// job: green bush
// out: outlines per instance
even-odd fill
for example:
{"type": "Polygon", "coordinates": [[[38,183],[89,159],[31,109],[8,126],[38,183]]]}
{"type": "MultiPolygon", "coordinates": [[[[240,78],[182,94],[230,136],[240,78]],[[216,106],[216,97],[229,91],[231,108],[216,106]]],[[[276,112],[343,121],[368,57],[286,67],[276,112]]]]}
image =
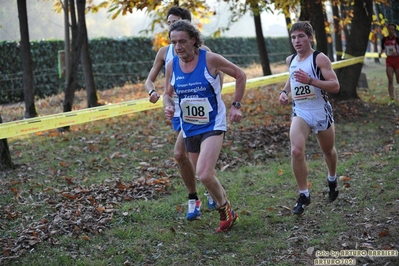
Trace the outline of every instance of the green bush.
{"type": "MultiPolygon", "coordinates": [[[[95,83],[98,90],[110,89],[116,86],[122,86],[128,82],[135,83],[146,78],[154,60],[156,53],[152,48],[151,38],[135,37],[115,38],[97,38],[89,41],[90,56],[92,60],[95,83]]],[[[41,98],[59,93],[64,89],[65,83],[64,78],[60,78],[58,72],[58,52],[64,49],[64,42],[60,40],[48,40],[44,41],[31,41],[31,51],[33,59],[33,70],[35,95],[41,98]]],[[[20,46],[18,42],[0,42],[0,103],[10,103],[23,101],[23,73],[20,46]]],[[[254,63],[260,63],[256,41],[256,38],[236,38],[205,38],[205,44],[213,51],[221,54],[234,63],[242,67],[248,66],[254,63]]],[[[265,38],[270,63],[283,61],[290,52],[289,41],[285,38],[265,38]]],[[[84,77],[81,67],[79,67],[78,82],[78,88],[84,88],[84,77]]]]}

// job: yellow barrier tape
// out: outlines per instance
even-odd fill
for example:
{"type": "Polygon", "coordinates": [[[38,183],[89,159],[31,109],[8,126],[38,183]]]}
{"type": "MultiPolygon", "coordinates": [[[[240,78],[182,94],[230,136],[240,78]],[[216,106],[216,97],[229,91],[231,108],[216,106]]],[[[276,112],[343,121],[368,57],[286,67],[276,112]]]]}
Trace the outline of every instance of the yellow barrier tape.
{"type": "Polygon", "coordinates": [[[51,115],[41,117],[33,118],[10,122],[0,124],[0,139],[19,136],[23,135],[67,126],[80,124],[107,118],[158,108],[163,106],[162,101],[159,101],[155,104],[149,102],[148,99],[140,99],[136,100],[128,101],[117,104],[113,104],[79,110],[51,115]]]}
{"type": "Polygon", "coordinates": [[[342,68],[347,66],[356,64],[365,62],[364,61],[364,57],[362,56],[358,57],[357,57],[349,59],[338,61],[332,63],[332,68],[335,69],[342,68]]]}
{"type": "MultiPolygon", "coordinates": [[[[365,55],[365,57],[372,58],[379,58],[379,54],[375,52],[366,52],[365,55]]],[[[381,56],[381,58],[386,58],[386,54],[384,52],[381,56]]]]}
{"type": "MultiPolygon", "coordinates": [[[[19,136],[62,127],[80,124],[127,114],[163,107],[162,98],[155,104],[151,103],[147,98],[123,102],[122,103],[106,105],[97,107],[56,114],[5,123],[0,124],[0,139],[19,136]]],[[[285,82],[289,75],[287,71],[284,73],[255,78],[247,80],[246,89],[264,86],[281,82],[285,82]]],[[[363,63],[364,57],[357,57],[332,63],[333,69],[340,68],[359,63],[363,63]]],[[[223,94],[231,93],[235,91],[235,82],[231,82],[223,84],[223,94]]]]}

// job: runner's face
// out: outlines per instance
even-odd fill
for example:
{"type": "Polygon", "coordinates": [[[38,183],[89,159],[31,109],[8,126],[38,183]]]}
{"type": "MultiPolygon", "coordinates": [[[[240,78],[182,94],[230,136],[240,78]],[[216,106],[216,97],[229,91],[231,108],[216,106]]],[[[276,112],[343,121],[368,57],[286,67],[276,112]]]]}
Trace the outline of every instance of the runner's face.
{"type": "Polygon", "coordinates": [[[310,48],[311,48],[311,42],[313,39],[313,37],[309,36],[308,37],[304,31],[295,31],[291,33],[291,42],[293,46],[298,53],[305,52],[310,48]]]}
{"type": "Polygon", "coordinates": [[[187,32],[183,31],[172,31],[170,34],[170,39],[172,44],[174,45],[176,54],[182,59],[191,59],[195,53],[194,45],[195,43],[195,38],[190,38],[187,32]]]}
{"type": "Polygon", "coordinates": [[[176,21],[177,21],[181,19],[181,17],[180,17],[172,14],[171,13],[167,19],[167,24],[170,25],[174,23],[176,21]]]}
{"type": "Polygon", "coordinates": [[[391,37],[395,35],[395,26],[391,25],[390,24],[388,28],[389,36],[391,36],[391,37]]]}

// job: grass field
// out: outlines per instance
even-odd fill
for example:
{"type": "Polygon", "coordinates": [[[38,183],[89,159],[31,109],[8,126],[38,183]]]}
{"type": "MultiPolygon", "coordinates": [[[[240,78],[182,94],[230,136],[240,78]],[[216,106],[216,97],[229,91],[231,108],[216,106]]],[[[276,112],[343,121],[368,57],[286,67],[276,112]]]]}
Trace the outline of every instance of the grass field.
{"type": "MultiPolygon", "coordinates": [[[[336,145],[339,155],[338,171],[340,195],[334,203],[328,203],[326,181],[327,170],[314,137],[310,138],[306,151],[309,168],[309,186],[313,201],[301,217],[293,216],[291,210],[299,193],[291,171],[288,133],[289,129],[290,106],[282,107],[277,100],[282,84],[247,91],[243,103],[243,121],[239,124],[230,125],[217,167],[218,175],[227,192],[233,208],[239,215],[239,220],[232,230],[225,234],[214,234],[218,224],[218,213],[203,209],[201,219],[189,223],[185,219],[187,193],[181,179],[172,152],[176,134],[165,121],[162,109],[93,122],[71,127],[71,132],[61,134],[54,130],[7,140],[17,169],[0,173],[0,241],[3,251],[0,257],[0,265],[313,265],[319,263],[314,259],[348,259],[340,265],[398,265],[399,235],[399,103],[389,101],[384,65],[367,59],[363,68],[368,80],[368,89],[359,89],[360,100],[333,103],[336,122],[336,145]]],[[[146,97],[143,87],[139,84],[98,93],[104,104],[146,97]]],[[[37,101],[37,112],[42,115],[61,112],[63,94],[37,101]]],[[[0,108],[4,122],[20,119],[23,114],[23,105],[15,104],[0,108]]],[[[77,92],[75,108],[85,108],[85,92],[77,92]]],[[[254,66],[245,70],[249,78],[262,75],[260,67],[254,66]]],[[[199,194],[205,207],[204,187],[198,183],[199,194]]],[[[274,65],[274,74],[286,70],[284,65],[274,65]]],[[[226,104],[231,102],[231,95],[224,95],[226,104]]],[[[399,96],[399,84],[395,93],[399,96]]],[[[158,87],[163,88],[160,80],[158,87]]]]}

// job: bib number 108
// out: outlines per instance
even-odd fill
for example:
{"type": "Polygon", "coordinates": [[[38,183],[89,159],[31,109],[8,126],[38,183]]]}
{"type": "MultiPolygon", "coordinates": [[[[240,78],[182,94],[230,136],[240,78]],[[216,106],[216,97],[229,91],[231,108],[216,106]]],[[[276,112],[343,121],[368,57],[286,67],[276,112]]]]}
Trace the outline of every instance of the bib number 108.
{"type": "Polygon", "coordinates": [[[190,105],[186,106],[186,112],[188,116],[205,116],[205,110],[204,106],[201,106],[190,105]]]}

